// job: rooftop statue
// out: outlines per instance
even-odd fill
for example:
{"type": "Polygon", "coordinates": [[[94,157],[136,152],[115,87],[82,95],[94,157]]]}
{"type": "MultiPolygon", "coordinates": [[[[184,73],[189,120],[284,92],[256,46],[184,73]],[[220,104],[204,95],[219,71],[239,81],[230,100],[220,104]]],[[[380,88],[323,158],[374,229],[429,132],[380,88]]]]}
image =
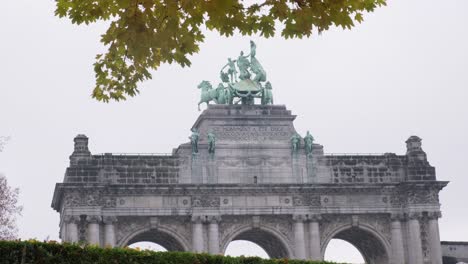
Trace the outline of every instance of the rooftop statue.
{"type": "Polygon", "coordinates": [[[210,131],[207,135],[208,141],[208,150],[209,154],[214,155],[215,151],[215,144],[216,138],[214,134],[210,131]]]}
{"type": "Polygon", "coordinates": [[[312,135],[311,135],[309,131],[307,131],[306,136],[304,138],[305,147],[305,151],[308,156],[312,153],[312,148],[314,139],[312,135]]]}
{"type": "Polygon", "coordinates": [[[299,150],[301,138],[299,134],[295,133],[291,138],[291,144],[292,152],[293,154],[297,154],[298,150],[299,150]]]}
{"type": "Polygon", "coordinates": [[[267,80],[265,71],[256,57],[256,43],[250,40],[250,53],[246,55],[241,51],[239,56],[234,60],[228,57],[228,62],[221,68],[220,73],[221,82],[215,90],[208,81],[202,81],[198,87],[202,90],[201,97],[198,107],[200,111],[200,104],[205,103],[208,105],[212,100],[217,104],[237,104],[240,102],[247,105],[251,105],[255,103],[255,98],[260,98],[261,105],[273,104],[272,86],[267,80]]]}
{"type": "Polygon", "coordinates": [[[210,101],[214,101],[217,103],[218,92],[214,89],[213,88],[210,82],[204,80],[196,87],[202,90],[201,95],[200,101],[198,104],[198,108],[200,112],[200,104],[205,103],[208,105],[210,101]]]}
{"type": "Polygon", "coordinates": [[[273,104],[273,100],[272,87],[270,82],[266,82],[265,86],[262,91],[262,95],[261,102],[262,105],[273,104]]]}
{"type": "Polygon", "coordinates": [[[189,138],[191,143],[192,149],[192,154],[196,155],[198,152],[198,147],[199,135],[200,135],[197,129],[195,128],[192,129],[192,134],[189,138]]]}

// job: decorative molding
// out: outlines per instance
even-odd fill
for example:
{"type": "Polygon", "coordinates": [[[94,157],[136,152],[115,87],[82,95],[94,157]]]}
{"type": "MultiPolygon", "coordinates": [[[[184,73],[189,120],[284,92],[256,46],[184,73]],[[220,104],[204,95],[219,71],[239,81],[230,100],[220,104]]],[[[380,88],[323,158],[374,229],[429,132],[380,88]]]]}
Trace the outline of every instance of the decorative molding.
{"type": "Polygon", "coordinates": [[[308,216],[307,214],[307,219],[311,222],[318,222],[322,220],[322,216],[319,214],[309,214],[308,216]]]}
{"type": "Polygon", "coordinates": [[[116,216],[103,216],[103,223],[106,224],[112,224],[116,223],[118,219],[117,218],[116,216]]]}
{"type": "Polygon", "coordinates": [[[86,217],[86,221],[89,223],[100,223],[102,221],[102,217],[97,215],[87,215],[86,217]]]}
{"type": "Polygon", "coordinates": [[[307,218],[307,216],[302,214],[296,214],[292,215],[292,218],[294,222],[304,222],[307,218]]]}
{"type": "Polygon", "coordinates": [[[437,219],[442,217],[442,213],[440,211],[437,211],[433,212],[428,212],[427,214],[427,218],[430,220],[437,220],[437,219]]]}
{"type": "Polygon", "coordinates": [[[80,217],[75,215],[66,215],[63,217],[63,221],[68,224],[69,223],[74,223],[76,224],[80,222],[80,217]]]}
{"type": "Polygon", "coordinates": [[[423,215],[422,212],[411,212],[407,213],[407,219],[410,220],[418,220],[422,219],[423,215]]]}
{"type": "Polygon", "coordinates": [[[220,205],[220,197],[208,196],[194,196],[193,198],[192,196],[192,201],[191,203],[193,207],[219,207],[220,205]]]}

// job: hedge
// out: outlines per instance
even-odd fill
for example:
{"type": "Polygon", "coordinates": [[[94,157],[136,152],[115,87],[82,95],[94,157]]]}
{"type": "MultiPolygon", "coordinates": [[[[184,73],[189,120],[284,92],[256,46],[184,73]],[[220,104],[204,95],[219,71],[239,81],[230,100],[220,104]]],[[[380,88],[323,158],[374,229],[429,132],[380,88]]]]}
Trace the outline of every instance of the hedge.
{"type": "Polygon", "coordinates": [[[284,259],[264,259],[257,257],[233,257],[217,255],[199,254],[184,252],[156,252],[148,250],[141,251],[136,249],[126,248],[105,248],[75,244],[51,242],[25,241],[0,241],[0,264],[54,264],[58,263],[77,264],[328,264],[332,262],[325,262],[307,261],[284,259]]]}

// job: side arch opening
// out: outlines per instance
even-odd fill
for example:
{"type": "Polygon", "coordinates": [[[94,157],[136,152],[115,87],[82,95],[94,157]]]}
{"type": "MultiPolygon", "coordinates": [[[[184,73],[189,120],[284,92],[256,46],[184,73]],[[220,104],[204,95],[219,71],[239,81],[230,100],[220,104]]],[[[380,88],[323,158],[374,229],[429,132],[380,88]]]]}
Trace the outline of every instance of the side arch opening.
{"type": "Polygon", "coordinates": [[[327,238],[326,242],[322,250],[322,255],[324,255],[326,249],[331,239],[338,239],[343,240],[349,243],[355,247],[361,254],[364,259],[365,263],[370,264],[386,264],[390,263],[390,249],[389,245],[384,238],[372,229],[360,226],[361,227],[354,227],[348,226],[337,230],[327,238]]]}
{"type": "MultiPolygon", "coordinates": [[[[271,230],[267,230],[263,228],[249,228],[247,229],[243,229],[235,233],[231,237],[225,244],[222,252],[226,253],[227,248],[231,242],[244,241],[252,242],[262,248],[269,258],[291,258],[290,250],[287,245],[283,238],[276,234],[271,230]]],[[[238,249],[237,252],[241,252],[240,254],[248,255],[252,255],[252,248],[247,248],[243,249],[238,249]]],[[[262,252],[257,250],[260,254],[255,255],[261,256],[262,252]]]]}
{"type": "Polygon", "coordinates": [[[341,239],[334,238],[330,240],[329,244],[327,246],[324,256],[324,260],[339,263],[365,263],[364,257],[360,251],[354,246],[350,243],[341,239]]]}
{"type": "Polygon", "coordinates": [[[178,235],[165,230],[157,229],[148,229],[140,230],[131,234],[122,241],[120,246],[129,246],[141,242],[150,242],[159,245],[159,247],[155,246],[155,248],[160,250],[164,249],[168,251],[188,251],[186,244],[183,239],[177,236],[178,235]]]}

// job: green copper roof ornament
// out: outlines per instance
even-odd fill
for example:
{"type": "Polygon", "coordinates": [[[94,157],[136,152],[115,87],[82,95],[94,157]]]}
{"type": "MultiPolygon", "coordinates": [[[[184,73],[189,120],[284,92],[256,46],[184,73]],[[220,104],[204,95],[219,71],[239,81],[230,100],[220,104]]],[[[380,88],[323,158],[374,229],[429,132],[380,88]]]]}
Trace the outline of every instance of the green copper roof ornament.
{"type": "Polygon", "coordinates": [[[251,105],[255,103],[255,98],[260,98],[261,105],[273,104],[272,85],[267,81],[266,72],[256,57],[256,45],[254,41],[250,41],[250,53],[246,55],[241,51],[239,56],[234,60],[228,57],[228,62],[220,69],[220,76],[221,82],[215,90],[209,81],[202,81],[198,87],[202,90],[201,97],[198,107],[200,111],[200,104],[205,103],[208,105],[212,100],[217,104],[237,104],[240,102],[245,105],[251,105]]]}

